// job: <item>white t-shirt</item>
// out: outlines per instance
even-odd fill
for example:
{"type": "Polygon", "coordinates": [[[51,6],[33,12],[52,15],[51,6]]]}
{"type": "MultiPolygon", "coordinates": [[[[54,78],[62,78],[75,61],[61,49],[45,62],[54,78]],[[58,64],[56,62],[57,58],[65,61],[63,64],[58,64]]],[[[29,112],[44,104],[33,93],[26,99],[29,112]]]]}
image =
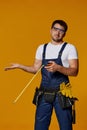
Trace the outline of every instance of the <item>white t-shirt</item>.
{"type": "MultiPolygon", "coordinates": [[[[74,45],[73,45],[69,43],[67,43],[67,44],[63,51],[61,58],[62,62],[64,67],[69,67],[69,65],[68,60],[73,59],[78,59],[78,56],[77,51],[74,45]]],[[[46,48],[45,59],[54,59],[58,58],[59,51],[60,51],[62,46],[64,43],[57,45],[55,45],[50,42],[49,42],[46,48]]],[[[36,54],[36,59],[41,60],[42,60],[43,48],[44,44],[40,45],[37,49],[36,54]]]]}

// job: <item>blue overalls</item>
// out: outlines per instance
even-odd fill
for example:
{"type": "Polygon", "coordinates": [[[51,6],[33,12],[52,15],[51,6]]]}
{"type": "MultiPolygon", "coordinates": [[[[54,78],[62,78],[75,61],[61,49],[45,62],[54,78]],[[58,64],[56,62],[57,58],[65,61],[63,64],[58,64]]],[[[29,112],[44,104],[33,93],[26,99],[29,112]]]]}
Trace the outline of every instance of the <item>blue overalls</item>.
{"type": "MultiPolygon", "coordinates": [[[[55,110],[55,114],[56,112],[57,119],[59,123],[60,130],[72,130],[72,107],[67,109],[65,109],[63,110],[60,106],[59,102],[58,101],[58,97],[57,95],[53,103],[49,103],[44,100],[44,96],[43,95],[42,99],[36,109],[35,124],[35,130],[48,130],[49,128],[50,123],[51,119],[52,111],[53,113],[53,107],[55,110]]],[[[69,82],[68,76],[62,74],[58,72],[48,72],[43,66],[42,71],[42,76],[41,87],[50,88],[56,88],[54,89],[58,88],[61,83],[64,82],[66,83],[69,82]]],[[[45,53],[47,44],[44,45],[43,56],[42,64],[46,65],[48,62],[49,61],[55,61],[57,64],[62,65],[61,56],[64,49],[66,45],[66,43],[64,43],[60,51],[57,59],[45,59],[45,53]]]]}

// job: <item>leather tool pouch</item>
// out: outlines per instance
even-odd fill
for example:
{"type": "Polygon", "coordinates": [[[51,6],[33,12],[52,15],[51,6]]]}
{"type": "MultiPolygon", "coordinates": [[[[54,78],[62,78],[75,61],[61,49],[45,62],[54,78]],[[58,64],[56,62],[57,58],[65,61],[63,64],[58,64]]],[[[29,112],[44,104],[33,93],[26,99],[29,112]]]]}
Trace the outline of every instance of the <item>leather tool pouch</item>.
{"type": "Polygon", "coordinates": [[[55,98],[55,92],[44,92],[44,97],[45,101],[49,103],[53,103],[53,102],[55,98]]]}
{"type": "Polygon", "coordinates": [[[68,108],[72,106],[76,100],[79,100],[76,98],[70,98],[65,96],[61,94],[61,91],[60,93],[59,91],[58,96],[59,103],[62,109],[64,109],[68,108]]]}
{"type": "Polygon", "coordinates": [[[43,94],[42,90],[41,92],[40,90],[37,86],[36,88],[33,99],[32,103],[35,105],[39,105],[38,104],[43,94]]]}

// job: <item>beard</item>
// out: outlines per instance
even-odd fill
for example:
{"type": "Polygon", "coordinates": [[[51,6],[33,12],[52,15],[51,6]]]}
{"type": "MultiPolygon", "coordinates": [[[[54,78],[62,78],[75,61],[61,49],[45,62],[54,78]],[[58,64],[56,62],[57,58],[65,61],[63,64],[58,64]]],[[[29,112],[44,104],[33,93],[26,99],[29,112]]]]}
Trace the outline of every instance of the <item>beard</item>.
{"type": "Polygon", "coordinates": [[[56,38],[52,37],[52,40],[56,42],[60,42],[64,39],[62,38],[56,38]]]}

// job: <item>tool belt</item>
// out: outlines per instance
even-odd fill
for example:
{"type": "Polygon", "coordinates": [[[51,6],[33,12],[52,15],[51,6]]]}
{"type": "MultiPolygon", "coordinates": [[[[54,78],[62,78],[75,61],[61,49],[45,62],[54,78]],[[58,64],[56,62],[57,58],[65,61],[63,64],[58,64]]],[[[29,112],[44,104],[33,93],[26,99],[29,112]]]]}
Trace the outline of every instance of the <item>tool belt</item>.
{"type": "Polygon", "coordinates": [[[45,101],[49,103],[53,103],[53,102],[55,99],[56,94],[59,90],[58,89],[46,88],[42,87],[40,88],[36,87],[35,94],[34,92],[33,104],[38,105],[43,95],[45,100],[45,101]]]}
{"type": "MultiPolygon", "coordinates": [[[[72,91],[68,88],[64,88],[66,86],[67,87],[67,85],[64,86],[64,84],[62,85],[56,89],[50,88],[43,88],[45,87],[38,88],[37,86],[34,94],[33,103],[34,104],[36,105],[40,103],[38,102],[41,100],[42,96],[44,96],[45,101],[49,103],[53,103],[53,101],[54,101],[56,96],[58,96],[58,101],[62,109],[64,109],[68,108],[72,106],[76,100],[79,100],[75,97],[71,96],[70,91],[72,91]]],[[[69,84],[68,87],[70,87],[69,84]]]]}
{"type": "Polygon", "coordinates": [[[54,99],[55,101],[56,94],[58,96],[58,100],[60,105],[62,109],[64,109],[68,108],[72,106],[76,100],[79,100],[77,98],[72,96],[71,89],[71,87],[69,83],[67,84],[63,83],[56,89],[52,88],[48,88],[42,87],[40,88],[36,87],[36,89],[33,100],[33,104],[37,105],[41,99],[43,95],[45,100],[45,101],[49,103],[53,103],[54,99]]]}
{"type": "Polygon", "coordinates": [[[49,103],[53,103],[55,99],[56,96],[58,96],[58,101],[62,109],[67,109],[71,107],[72,107],[72,122],[74,125],[76,121],[75,117],[76,119],[75,106],[75,101],[79,100],[77,98],[72,96],[71,87],[70,83],[64,84],[66,83],[64,83],[60,84],[60,85],[57,89],[47,88],[42,87],[40,88],[36,87],[35,94],[34,92],[34,97],[32,102],[34,103],[32,104],[39,105],[39,104],[43,96],[45,100],[45,101],[49,103]]]}

